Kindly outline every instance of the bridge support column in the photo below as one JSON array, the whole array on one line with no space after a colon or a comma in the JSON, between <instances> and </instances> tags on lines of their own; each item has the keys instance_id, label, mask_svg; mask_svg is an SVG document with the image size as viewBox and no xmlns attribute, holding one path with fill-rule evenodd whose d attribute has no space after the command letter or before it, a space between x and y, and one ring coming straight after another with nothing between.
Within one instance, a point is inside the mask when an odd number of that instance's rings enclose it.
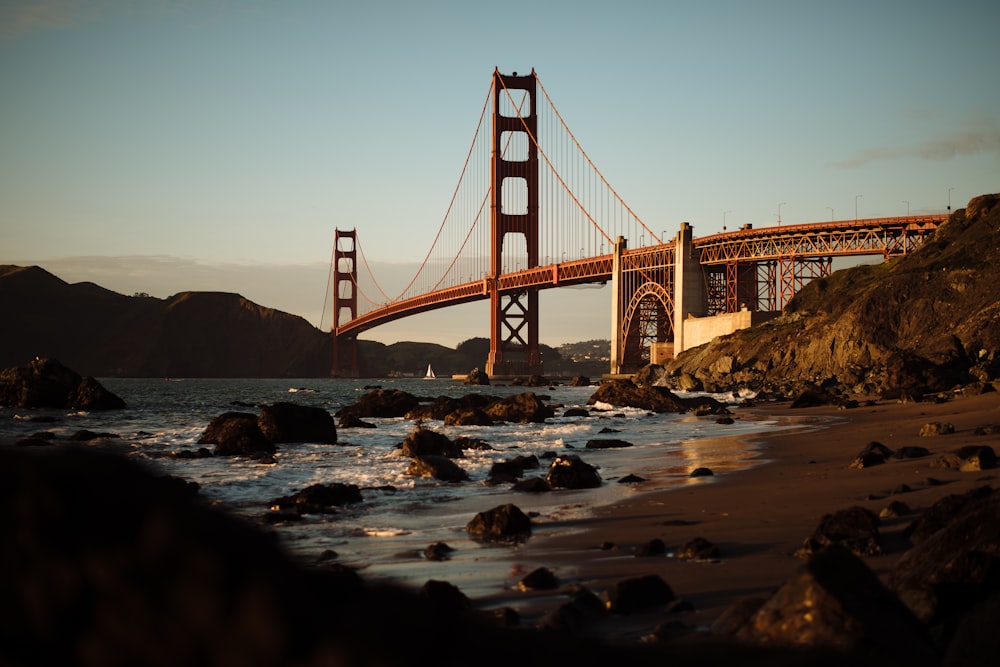
<instances>
[{"instance_id":1,"label":"bridge support column","mask_svg":"<svg viewBox=\"0 0 1000 667\"><path fill-rule=\"evenodd\" d=\"M612 288L611 301L611 339L610 362L610 374L615 375L622 373L625 348L624 318L625 312L625 298L622 277L622 254L627 246L627 241L620 235L613 246L611 281Z\"/></svg>"},{"instance_id":2,"label":"bridge support column","mask_svg":"<svg viewBox=\"0 0 1000 667\"><path fill-rule=\"evenodd\" d=\"M674 355L686 350L684 338L684 322L690 314L700 317L707 315L708 301L701 266L693 248L693 229L688 222L682 222L675 246L674 316Z\"/></svg>"},{"instance_id":3,"label":"bridge support column","mask_svg":"<svg viewBox=\"0 0 1000 667\"><path fill-rule=\"evenodd\" d=\"M335 237L333 296L333 356L332 375L336 377L359 377L359 362L356 336L352 334L338 335L337 331L342 321L348 322L357 317L357 257L356 230L346 231L335 229Z\"/></svg>"},{"instance_id":4,"label":"bridge support column","mask_svg":"<svg viewBox=\"0 0 1000 667\"><path fill-rule=\"evenodd\" d=\"M537 137L536 80L533 72L528 76L502 75L495 69L493 87L494 102L491 171L491 318L490 351L486 366L487 375L504 375L541 374L543 369L539 345L538 319L538 290L531 287L515 293L501 294L498 284L499 276L510 269L504 265L504 240L507 235L523 235L527 255L526 268L538 267L539 179ZM527 146L525 155L507 155L510 146ZM519 91L523 97L519 100L511 91Z\"/></svg>"}]
</instances>

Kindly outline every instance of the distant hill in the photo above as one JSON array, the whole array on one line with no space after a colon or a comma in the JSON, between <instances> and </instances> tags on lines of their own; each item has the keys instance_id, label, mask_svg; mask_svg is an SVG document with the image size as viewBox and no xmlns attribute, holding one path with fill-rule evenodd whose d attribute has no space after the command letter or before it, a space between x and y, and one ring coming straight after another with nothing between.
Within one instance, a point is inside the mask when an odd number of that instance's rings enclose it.
<instances>
[{"instance_id":1,"label":"distant hill","mask_svg":"<svg viewBox=\"0 0 1000 667\"><path fill-rule=\"evenodd\" d=\"M184 292L162 299L143 294L127 296L88 282L70 284L39 267L0 265L0 311L5 325L0 326L0 368L24 365L36 356L54 358L83 375L109 377L329 377L332 366L332 341L329 333L318 330L303 318L252 303L238 294L217 292ZM488 338L472 338L452 348L425 342L400 342L388 345L373 341L359 341L361 371L365 377L422 376L430 363L439 377L468 373L473 368L485 368L489 347ZM595 375L606 370L608 362L564 359L559 350L542 345L547 374L569 376L577 374Z\"/></svg>"},{"instance_id":2,"label":"distant hill","mask_svg":"<svg viewBox=\"0 0 1000 667\"><path fill-rule=\"evenodd\" d=\"M183 292L162 300L144 295L126 296L88 282L70 284L37 266L27 267L0 265L0 308L5 323L0 329L0 368L21 365L38 355L54 358L83 375L151 377L316 377L329 375L332 362L330 335L317 329L302 318L255 304L237 294L214 292Z\"/></svg>"}]
</instances>

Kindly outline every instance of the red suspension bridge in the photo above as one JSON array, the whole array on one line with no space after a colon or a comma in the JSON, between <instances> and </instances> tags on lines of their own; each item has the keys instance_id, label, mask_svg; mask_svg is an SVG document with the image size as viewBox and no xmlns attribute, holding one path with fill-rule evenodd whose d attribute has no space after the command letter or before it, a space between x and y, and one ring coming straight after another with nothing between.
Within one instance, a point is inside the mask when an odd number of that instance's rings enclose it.
<instances>
[{"instance_id":1,"label":"red suspension bridge","mask_svg":"<svg viewBox=\"0 0 1000 667\"><path fill-rule=\"evenodd\" d=\"M355 230L336 230L332 279L333 295L334 375L350 377L359 375L357 336L364 331L396 319L452 305L489 299L491 348L485 366L489 376L524 375L543 372L539 346L539 290L588 283L612 282L611 373L631 373L650 360L652 350L666 346L678 352L697 343L695 334L685 336L686 320L739 312L762 313L779 311L807 281L830 274L836 256L880 255L887 259L911 251L948 216L939 215L850 220L738 230L695 239L687 222L673 239L655 233L631 210L593 164L562 119L534 71L524 76L495 73L458 183L429 250L409 284L399 294L387 294L372 275Z\"/></svg>"}]
</instances>

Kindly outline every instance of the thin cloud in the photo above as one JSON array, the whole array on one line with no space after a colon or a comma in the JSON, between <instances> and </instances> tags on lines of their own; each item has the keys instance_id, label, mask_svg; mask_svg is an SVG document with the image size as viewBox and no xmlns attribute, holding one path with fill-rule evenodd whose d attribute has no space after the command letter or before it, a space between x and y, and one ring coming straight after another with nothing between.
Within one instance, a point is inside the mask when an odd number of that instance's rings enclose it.
<instances>
[{"instance_id":1,"label":"thin cloud","mask_svg":"<svg viewBox=\"0 0 1000 667\"><path fill-rule=\"evenodd\" d=\"M959 131L940 138L928 140L912 146L902 147L883 147L867 150L857 157L849 160L835 162L834 166L841 168L858 168L878 161L898 159L945 160L961 157L992 153L1000 156L1000 129L992 127L983 127Z\"/></svg>"},{"instance_id":2,"label":"thin cloud","mask_svg":"<svg viewBox=\"0 0 1000 667\"><path fill-rule=\"evenodd\" d=\"M4 3L0 10L0 33L6 38L16 38L33 32L55 29L63 29L79 24L85 17L87 5L73 0L16 0Z\"/></svg>"}]
</instances>

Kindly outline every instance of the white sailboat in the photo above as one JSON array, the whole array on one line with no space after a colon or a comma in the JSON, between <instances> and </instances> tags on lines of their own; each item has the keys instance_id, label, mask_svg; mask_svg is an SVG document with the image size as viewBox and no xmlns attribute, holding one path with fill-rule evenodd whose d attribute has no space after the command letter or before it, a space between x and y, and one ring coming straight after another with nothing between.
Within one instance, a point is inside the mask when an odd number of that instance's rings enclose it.
<instances>
[{"instance_id":1,"label":"white sailboat","mask_svg":"<svg viewBox=\"0 0 1000 667\"><path fill-rule=\"evenodd\" d=\"M429 362L427 369L424 379L435 379L436 377L435 373L434 372L430 363Z\"/></svg>"}]
</instances>

